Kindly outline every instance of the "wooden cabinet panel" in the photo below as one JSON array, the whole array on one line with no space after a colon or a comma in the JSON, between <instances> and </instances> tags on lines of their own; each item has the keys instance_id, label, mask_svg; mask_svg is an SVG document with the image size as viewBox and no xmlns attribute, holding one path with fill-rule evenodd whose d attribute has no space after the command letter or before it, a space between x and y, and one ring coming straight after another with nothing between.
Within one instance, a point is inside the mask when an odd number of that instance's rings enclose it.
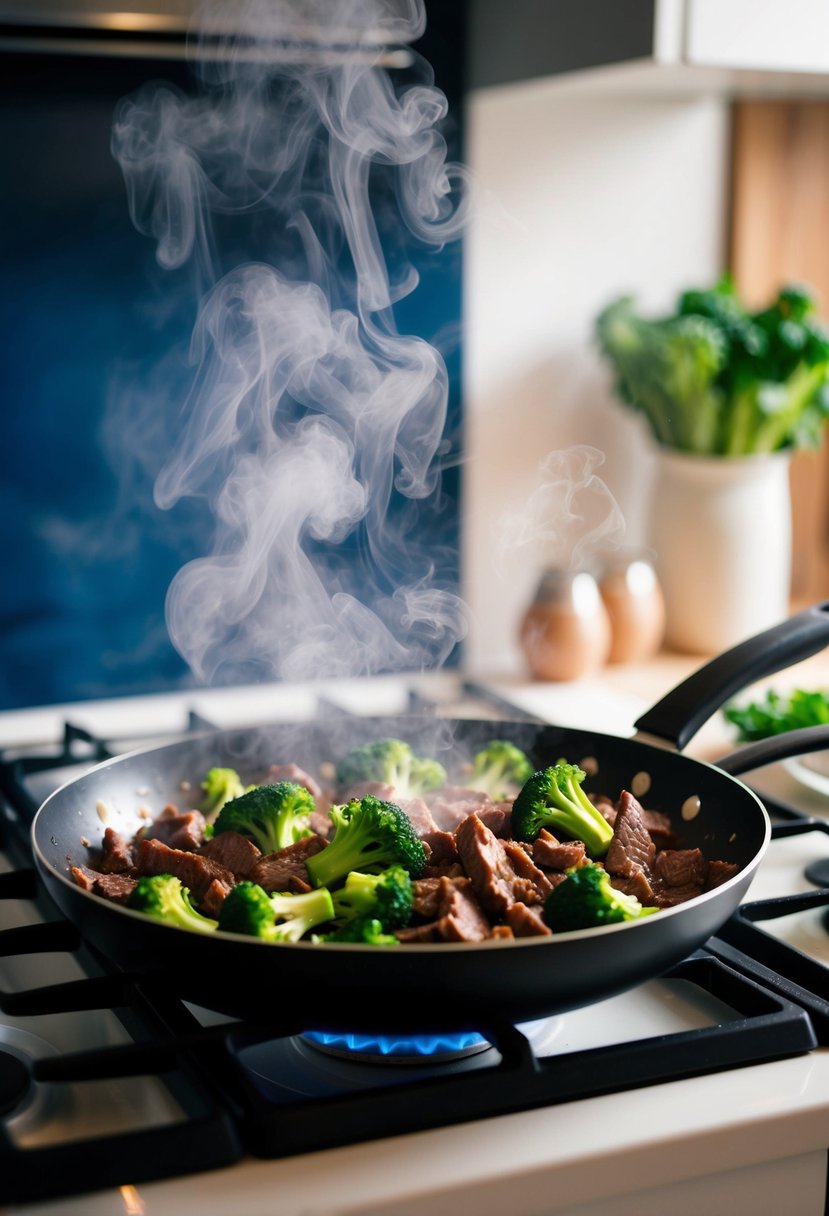
<instances>
[{"instance_id":1,"label":"wooden cabinet panel","mask_svg":"<svg viewBox=\"0 0 829 1216\"><path fill-rule=\"evenodd\" d=\"M732 192L729 232L729 262L739 290L750 307L763 306L783 281L798 281L818 291L823 319L829 318L829 101L738 101L733 105ZM819 453L797 453L791 466L794 538L793 597L797 600L816 600L829 596L829 445L825 441Z\"/></svg>"}]
</instances>

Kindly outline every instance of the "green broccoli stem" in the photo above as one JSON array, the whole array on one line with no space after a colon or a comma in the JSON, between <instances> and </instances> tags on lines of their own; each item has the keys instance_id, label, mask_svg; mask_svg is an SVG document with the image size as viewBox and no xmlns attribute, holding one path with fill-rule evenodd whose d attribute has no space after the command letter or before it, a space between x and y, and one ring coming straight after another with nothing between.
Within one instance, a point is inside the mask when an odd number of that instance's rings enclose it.
<instances>
[{"instance_id":1,"label":"green broccoli stem","mask_svg":"<svg viewBox=\"0 0 829 1216\"><path fill-rule=\"evenodd\" d=\"M812 367L801 363L787 380L785 403L782 408L761 416L756 433L753 451L769 453L778 450L791 440L793 430L798 420L825 380L827 372L827 364L818 364Z\"/></svg>"},{"instance_id":2,"label":"green broccoli stem","mask_svg":"<svg viewBox=\"0 0 829 1216\"><path fill-rule=\"evenodd\" d=\"M376 837L371 827L363 819L348 822L346 833L337 835L323 850L306 859L306 867L314 885L325 887L333 885L344 875L352 871L369 871L372 855L376 850ZM378 859L381 866L383 855L378 852Z\"/></svg>"}]
</instances>

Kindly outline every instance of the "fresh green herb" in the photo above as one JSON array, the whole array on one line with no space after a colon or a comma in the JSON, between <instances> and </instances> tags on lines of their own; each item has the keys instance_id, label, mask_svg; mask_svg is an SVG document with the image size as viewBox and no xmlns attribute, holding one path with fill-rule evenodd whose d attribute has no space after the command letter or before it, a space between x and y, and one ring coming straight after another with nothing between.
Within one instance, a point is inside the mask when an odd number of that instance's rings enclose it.
<instances>
[{"instance_id":1,"label":"fresh green herb","mask_svg":"<svg viewBox=\"0 0 829 1216\"><path fill-rule=\"evenodd\" d=\"M693 453L730 456L818 446L829 411L829 332L817 322L815 299L806 288L785 286L767 309L749 313L740 301L729 276L710 289L683 292L673 315L651 320L638 316L631 296L621 297L602 311L595 326L600 349L617 376L617 392L624 403L643 414L656 441L663 446Z\"/></svg>"},{"instance_id":2,"label":"fresh green herb","mask_svg":"<svg viewBox=\"0 0 829 1216\"><path fill-rule=\"evenodd\" d=\"M737 727L739 741L750 742L798 729L829 723L829 693L818 690L812 691L797 689L785 696L769 688L763 699L751 702L741 707L735 704L724 707L723 713L727 721Z\"/></svg>"}]
</instances>

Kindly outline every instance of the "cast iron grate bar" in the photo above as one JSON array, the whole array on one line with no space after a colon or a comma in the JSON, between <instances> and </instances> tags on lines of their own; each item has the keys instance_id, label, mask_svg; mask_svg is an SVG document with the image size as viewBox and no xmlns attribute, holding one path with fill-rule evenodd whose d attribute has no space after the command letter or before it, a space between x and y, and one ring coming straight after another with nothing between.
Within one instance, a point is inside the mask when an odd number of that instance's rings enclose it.
<instances>
[{"instance_id":1,"label":"cast iron grate bar","mask_svg":"<svg viewBox=\"0 0 829 1216\"><path fill-rule=\"evenodd\" d=\"M749 956L749 964L765 983L803 1006L808 1011L821 1045L829 1046L829 974L825 965L764 929L757 921L770 920L819 907L829 907L829 888L743 904L719 931L718 939L740 951L743 959Z\"/></svg>"}]
</instances>

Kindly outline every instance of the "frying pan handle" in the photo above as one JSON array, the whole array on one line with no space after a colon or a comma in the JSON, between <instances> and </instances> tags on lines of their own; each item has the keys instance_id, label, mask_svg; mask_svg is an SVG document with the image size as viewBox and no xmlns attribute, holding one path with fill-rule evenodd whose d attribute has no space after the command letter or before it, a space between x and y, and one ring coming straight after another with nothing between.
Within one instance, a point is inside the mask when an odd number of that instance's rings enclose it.
<instances>
[{"instance_id":1,"label":"frying pan handle","mask_svg":"<svg viewBox=\"0 0 829 1216\"><path fill-rule=\"evenodd\" d=\"M829 642L829 601L824 601L805 610L730 649L701 667L636 721L637 730L666 740L682 750L707 719L737 692L765 676L773 674L822 650Z\"/></svg>"},{"instance_id":2,"label":"frying pan handle","mask_svg":"<svg viewBox=\"0 0 829 1216\"><path fill-rule=\"evenodd\" d=\"M714 761L716 766L733 776L739 775L767 765L776 761L809 753L829 749L829 723L790 731L743 746Z\"/></svg>"}]
</instances>

